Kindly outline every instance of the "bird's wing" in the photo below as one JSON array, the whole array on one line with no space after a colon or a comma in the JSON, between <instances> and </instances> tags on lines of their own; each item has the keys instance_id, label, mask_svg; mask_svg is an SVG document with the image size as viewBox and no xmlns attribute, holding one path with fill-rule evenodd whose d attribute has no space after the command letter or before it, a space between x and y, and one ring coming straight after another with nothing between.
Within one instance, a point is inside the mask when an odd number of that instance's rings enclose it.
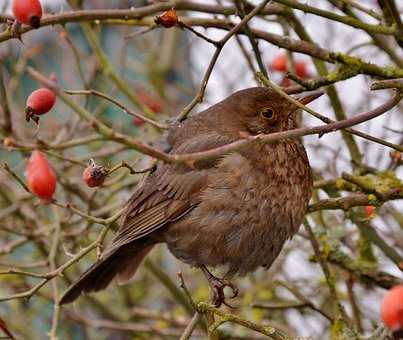
<instances>
[{"instance_id":1,"label":"bird's wing","mask_svg":"<svg viewBox=\"0 0 403 340\"><path fill-rule=\"evenodd\" d=\"M122 246L147 235L167 224L184 216L199 203L199 194L206 186L208 177L218 160L198 161L193 167L183 164L163 164L159 166L155 173L151 174L142 185L138 188L129 201L127 209L120 229L111 243L105 251L105 255L114 251ZM214 133L197 136L186 141L176 147L174 146L171 153L182 154L203 151L211 149L227 144L232 141L227 138Z\"/></svg>"}]
</instances>

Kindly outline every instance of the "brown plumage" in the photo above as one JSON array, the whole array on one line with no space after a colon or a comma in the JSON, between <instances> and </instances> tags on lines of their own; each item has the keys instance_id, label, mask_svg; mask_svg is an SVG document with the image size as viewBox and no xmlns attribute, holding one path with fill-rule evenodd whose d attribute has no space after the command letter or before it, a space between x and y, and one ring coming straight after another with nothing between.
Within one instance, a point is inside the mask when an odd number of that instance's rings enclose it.
<instances>
[{"instance_id":1,"label":"brown plumage","mask_svg":"<svg viewBox=\"0 0 403 340\"><path fill-rule=\"evenodd\" d=\"M227 280L235 274L244 275L262 266L269 268L281 250L285 241L296 233L301 223L311 196L312 182L311 171L305 150L299 138L268 144L256 143L236 152L229 153L215 160L198 161L191 167L184 164L159 164L157 168L135 192L129 202L121 228L100 259L89 268L66 292L59 303L63 304L74 301L82 292L98 291L106 287L115 276L124 281L132 276L143 259L156 243L166 243L174 256L192 266L202 268L215 290L215 302L218 306L223 300L223 287L230 285L228 281L211 276L206 267L228 266ZM247 135L265 134L295 128L294 118L297 107L269 89L257 87L236 92L221 102L175 126L170 131L167 140L173 154L191 153L215 148L240 139ZM306 104L319 95L312 95L300 100Z\"/></svg>"}]
</instances>

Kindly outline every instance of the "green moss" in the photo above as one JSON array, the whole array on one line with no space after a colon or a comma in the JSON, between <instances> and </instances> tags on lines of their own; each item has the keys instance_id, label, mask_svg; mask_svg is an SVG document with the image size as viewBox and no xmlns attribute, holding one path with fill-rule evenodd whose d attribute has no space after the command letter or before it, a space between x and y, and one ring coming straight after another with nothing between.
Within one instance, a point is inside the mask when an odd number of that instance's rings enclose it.
<instances>
[{"instance_id":1,"label":"green moss","mask_svg":"<svg viewBox=\"0 0 403 340\"><path fill-rule=\"evenodd\" d=\"M331 244L327 242L321 242L322 248L322 257L326 259L327 259L328 256L332 250Z\"/></svg>"},{"instance_id":2,"label":"green moss","mask_svg":"<svg viewBox=\"0 0 403 340\"><path fill-rule=\"evenodd\" d=\"M357 262L358 266L364 270L368 270L373 269L377 267L377 261L373 251L372 243L366 234L362 232L360 232L360 236L358 241L357 243L359 255Z\"/></svg>"},{"instance_id":3,"label":"green moss","mask_svg":"<svg viewBox=\"0 0 403 340\"><path fill-rule=\"evenodd\" d=\"M329 81L334 82L340 81L343 80L348 79L356 75L360 72L360 68L359 66L347 64L347 65L340 66L335 72L330 73L326 76Z\"/></svg>"},{"instance_id":4,"label":"green moss","mask_svg":"<svg viewBox=\"0 0 403 340\"><path fill-rule=\"evenodd\" d=\"M208 306L207 304L203 302L199 302L197 305L197 310L201 313L203 314L207 312L208 310Z\"/></svg>"},{"instance_id":5,"label":"green moss","mask_svg":"<svg viewBox=\"0 0 403 340\"><path fill-rule=\"evenodd\" d=\"M268 326L265 326L264 329L268 336L270 334L275 334L276 332L277 331L273 328Z\"/></svg>"},{"instance_id":6,"label":"green moss","mask_svg":"<svg viewBox=\"0 0 403 340\"><path fill-rule=\"evenodd\" d=\"M351 329L350 328L347 323L346 320L341 317L338 317L332 325L331 330L331 339L334 340L354 340L359 339L359 338L355 332Z\"/></svg>"},{"instance_id":7,"label":"green moss","mask_svg":"<svg viewBox=\"0 0 403 340\"><path fill-rule=\"evenodd\" d=\"M388 191L393 188L394 189L403 189L403 183L396 175L393 171L383 171L378 173L378 177L379 179L376 183L377 191L381 192L385 192Z\"/></svg>"},{"instance_id":8,"label":"green moss","mask_svg":"<svg viewBox=\"0 0 403 340\"><path fill-rule=\"evenodd\" d=\"M390 171L382 171L384 172L379 172L375 175L373 174L369 174L362 176L354 176L353 179L354 183L355 183L362 188L367 191L372 192L376 195L376 193L381 193L379 194L385 193L393 189L403 189L403 184L401 180L397 178L394 172ZM376 197L367 197L371 200L376 200ZM379 202L374 202L373 206L379 204Z\"/></svg>"},{"instance_id":9,"label":"green moss","mask_svg":"<svg viewBox=\"0 0 403 340\"><path fill-rule=\"evenodd\" d=\"M341 318L337 318L331 327L331 338L332 340L336 340L343 339L343 336L342 336L344 328L345 323L344 322Z\"/></svg>"},{"instance_id":10,"label":"green moss","mask_svg":"<svg viewBox=\"0 0 403 340\"><path fill-rule=\"evenodd\" d=\"M327 56L329 60L347 65L353 70L358 73L363 73L381 76L387 78L398 78L403 77L403 69L392 65L381 67L377 65L370 63L364 61L359 58L347 55L343 53L337 52L330 52Z\"/></svg>"},{"instance_id":11,"label":"green moss","mask_svg":"<svg viewBox=\"0 0 403 340\"><path fill-rule=\"evenodd\" d=\"M371 205L376 206L380 206L381 204L381 203L377 198L375 195L371 194L369 195L368 196L368 203Z\"/></svg>"},{"instance_id":12,"label":"green moss","mask_svg":"<svg viewBox=\"0 0 403 340\"><path fill-rule=\"evenodd\" d=\"M383 71L388 78L394 78L398 73L399 77L402 77L403 73L403 71L402 69L392 65L388 65L388 66L383 67Z\"/></svg>"},{"instance_id":13,"label":"green moss","mask_svg":"<svg viewBox=\"0 0 403 340\"><path fill-rule=\"evenodd\" d=\"M354 57L352 57L346 54L338 52L332 52L330 53L329 54L329 58L342 63L347 64L354 67L359 69L365 64L361 59Z\"/></svg>"},{"instance_id":14,"label":"green moss","mask_svg":"<svg viewBox=\"0 0 403 340\"><path fill-rule=\"evenodd\" d=\"M338 190L342 190L355 192L358 191L359 188L355 185L341 178L338 178L335 183L335 185Z\"/></svg>"},{"instance_id":15,"label":"green moss","mask_svg":"<svg viewBox=\"0 0 403 340\"><path fill-rule=\"evenodd\" d=\"M335 184L337 189L342 190L343 190L343 189L345 185L345 183L348 183L343 179L340 178L336 180Z\"/></svg>"}]
</instances>

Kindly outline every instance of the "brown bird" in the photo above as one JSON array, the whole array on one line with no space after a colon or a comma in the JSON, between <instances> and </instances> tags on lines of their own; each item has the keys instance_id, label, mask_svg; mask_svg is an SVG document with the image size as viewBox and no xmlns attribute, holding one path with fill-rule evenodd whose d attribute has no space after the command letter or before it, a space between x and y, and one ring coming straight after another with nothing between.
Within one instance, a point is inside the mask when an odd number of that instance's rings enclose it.
<instances>
[{"instance_id":1,"label":"brown bird","mask_svg":"<svg viewBox=\"0 0 403 340\"><path fill-rule=\"evenodd\" d=\"M185 263L202 269L208 280L213 291L214 303L218 306L225 302L224 287L231 287L235 297L237 290L229 281L234 274L245 275L261 266L269 268L280 252L285 242L297 232L307 208L312 189L312 175L305 148L299 139L287 139L270 144L256 143L235 152L228 153L214 160L203 160L189 166L185 164L159 164L154 172L138 187L128 203L121 228L99 260L95 263L69 288L61 299L60 305L74 301L80 294L103 289L117 276L121 282L130 279L144 258L157 243L166 243L172 254ZM268 134L296 128L295 117L298 107L268 88L256 87L236 92L224 100L177 125L173 126L168 135L167 140L172 154L183 154L213 149L241 139L248 135ZM227 266L227 274L222 278L215 277L206 267ZM298 99L305 104L316 99L320 94L316 93Z\"/></svg>"}]
</instances>

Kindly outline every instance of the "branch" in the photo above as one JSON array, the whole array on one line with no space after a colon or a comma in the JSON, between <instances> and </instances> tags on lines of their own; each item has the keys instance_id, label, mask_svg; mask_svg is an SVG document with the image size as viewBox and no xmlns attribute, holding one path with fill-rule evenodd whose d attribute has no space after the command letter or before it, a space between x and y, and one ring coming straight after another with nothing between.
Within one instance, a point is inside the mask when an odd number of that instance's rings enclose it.
<instances>
[{"instance_id":1,"label":"branch","mask_svg":"<svg viewBox=\"0 0 403 340\"><path fill-rule=\"evenodd\" d=\"M319 242L317 240L308 220L305 218L303 223L306 230L309 236L310 241L316 257L325 276L326 281L329 291L332 302L336 304L337 317L333 324L334 326L338 322L338 326L342 328L337 330L337 335L343 332L345 327L348 327L348 317L345 311L344 307L341 303L336 287L336 282L334 274L330 269L330 268L324 253L321 251Z\"/></svg>"},{"instance_id":2,"label":"branch","mask_svg":"<svg viewBox=\"0 0 403 340\"><path fill-rule=\"evenodd\" d=\"M34 294L48 282L55 277L60 275L68 268L73 264L77 262L88 253L94 249L97 248L100 243L104 238L109 229L109 225L105 225L96 240L91 243L68 261L56 269L48 273L44 274L45 278L36 285L30 289L24 292L2 297L0 297L0 302L17 299L27 298L27 299L31 298Z\"/></svg>"},{"instance_id":3,"label":"branch","mask_svg":"<svg viewBox=\"0 0 403 340\"><path fill-rule=\"evenodd\" d=\"M226 322L231 322L237 324L255 331L265 335L272 339L277 340L290 340L291 338L283 332L273 327L269 326L261 326L250 321L244 319L240 317L233 314L227 313L206 303L201 302L197 305L197 309L199 313L204 314L208 312L216 315L220 317L220 321L219 319L214 326L216 328L222 324Z\"/></svg>"},{"instance_id":4,"label":"branch","mask_svg":"<svg viewBox=\"0 0 403 340\"><path fill-rule=\"evenodd\" d=\"M401 79L393 79L389 80L377 81L373 82L370 88L372 90L390 89L391 88L403 90L403 78L399 78Z\"/></svg>"},{"instance_id":5,"label":"branch","mask_svg":"<svg viewBox=\"0 0 403 340\"><path fill-rule=\"evenodd\" d=\"M319 16L351 26L357 28L361 29L367 32L388 35L394 35L396 32L396 25L391 26L377 25L368 24L361 21L353 18L349 16L343 16L338 14L307 5L294 0L274 0L275 2L280 3L289 7L293 8L309 13Z\"/></svg>"},{"instance_id":6,"label":"branch","mask_svg":"<svg viewBox=\"0 0 403 340\"><path fill-rule=\"evenodd\" d=\"M349 196L343 197L332 198L320 200L319 202L311 204L308 209L308 213L309 213L321 210L333 210L338 209L347 210L353 207L358 206L362 206L373 205L376 201L376 204L381 204L386 201L398 199L403 199L403 192L401 188L396 188L383 193L383 201L381 201L372 195L362 194L354 194Z\"/></svg>"},{"instance_id":7,"label":"branch","mask_svg":"<svg viewBox=\"0 0 403 340\"><path fill-rule=\"evenodd\" d=\"M364 270L359 262L352 260L351 256L343 252L339 249L335 250L331 248L328 256L328 260L331 263L336 265L349 272L359 279L362 283L367 284L374 284L385 289L389 289L401 283L401 279L390 274L372 269L368 270Z\"/></svg>"}]
</instances>

